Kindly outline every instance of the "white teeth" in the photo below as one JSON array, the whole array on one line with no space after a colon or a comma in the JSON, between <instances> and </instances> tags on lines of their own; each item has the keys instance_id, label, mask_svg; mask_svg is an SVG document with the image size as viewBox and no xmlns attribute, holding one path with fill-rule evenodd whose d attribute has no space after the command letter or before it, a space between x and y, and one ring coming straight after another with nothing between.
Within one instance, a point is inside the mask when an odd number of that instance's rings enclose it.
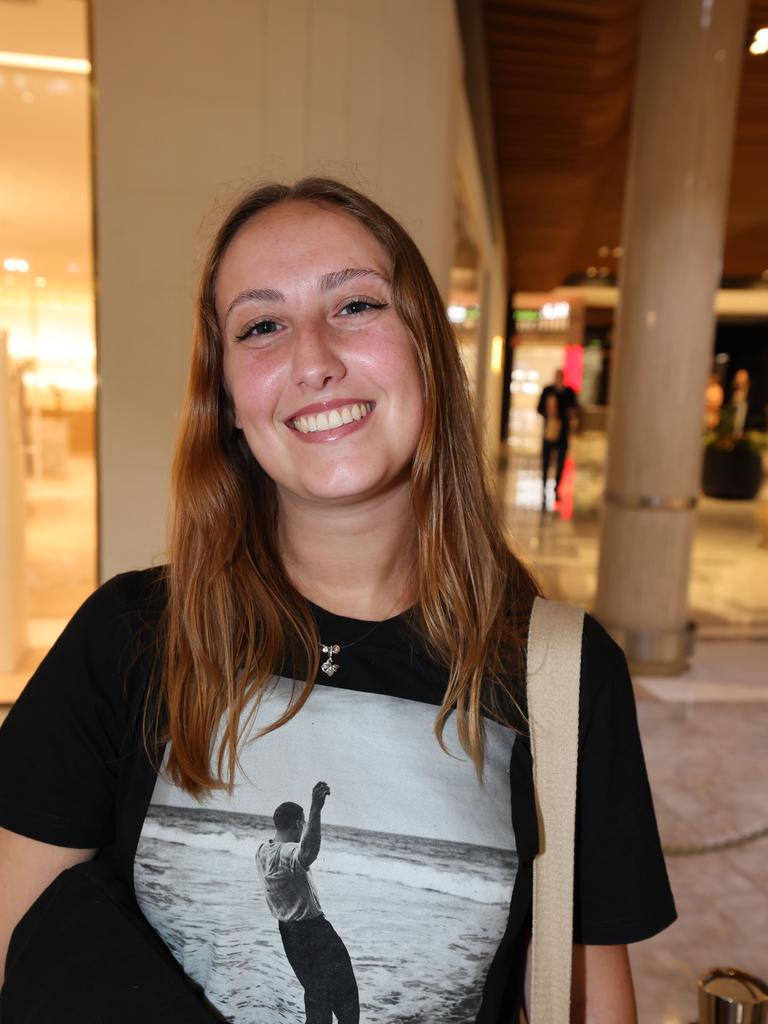
<instances>
[{"instance_id":1,"label":"white teeth","mask_svg":"<svg viewBox=\"0 0 768 1024\"><path fill-rule=\"evenodd\" d=\"M342 425L361 420L373 410L375 403L370 402L366 403L358 403L331 410L328 414L321 412L315 415L301 416L291 421L293 428L302 433L311 433L336 428Z\"/></svg>"}]
</instances>

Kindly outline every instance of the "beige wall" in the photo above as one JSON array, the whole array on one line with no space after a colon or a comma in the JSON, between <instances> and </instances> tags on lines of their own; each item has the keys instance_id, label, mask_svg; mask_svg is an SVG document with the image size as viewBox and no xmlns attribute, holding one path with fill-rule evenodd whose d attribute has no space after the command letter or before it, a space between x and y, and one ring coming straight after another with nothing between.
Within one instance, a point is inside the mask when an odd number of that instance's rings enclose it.
<instances>
[{"instance_id":1,"label":"beige wall","mask_svg":"<svg viewBox=\"0 0 768 1024\"><path fill-rule=\"evenodd\" d=\"M163 559L170 458L186 376L196 265L219 206L255 180L320 172L346 179L371 194L403 220L426 255L440 286L446 289L452 248L455 110L461 85L460 43L451 0L392 0L362 3L352 0L111 0L93 0L92 34L95 92L96 237L98 282L100 542L100 577Z\"/></svg>"}]
</instances>

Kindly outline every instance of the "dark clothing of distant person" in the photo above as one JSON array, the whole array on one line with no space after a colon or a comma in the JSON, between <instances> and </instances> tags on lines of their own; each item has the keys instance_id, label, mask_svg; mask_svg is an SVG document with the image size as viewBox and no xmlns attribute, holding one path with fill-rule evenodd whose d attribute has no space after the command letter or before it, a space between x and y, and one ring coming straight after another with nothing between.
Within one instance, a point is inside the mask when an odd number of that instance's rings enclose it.
<instances>
[{"instance_id":1,"label":"dark clothing of distant person","mask_svg":"<svg viewBox=\"0 0 768 1024\"><path fill-rule=\"evenodd\" d=\"M556 452L557 456L555 476L555 493L558 497L568 448L570 427L570 417L573 410L578 408L578 401L574 390L570 387L564 386L549 385L542 390L537 409L538 413L544 417L544 427L542 449L543 502L546 501L546 488L552 454Z\"/></svg>"}]
</instances>

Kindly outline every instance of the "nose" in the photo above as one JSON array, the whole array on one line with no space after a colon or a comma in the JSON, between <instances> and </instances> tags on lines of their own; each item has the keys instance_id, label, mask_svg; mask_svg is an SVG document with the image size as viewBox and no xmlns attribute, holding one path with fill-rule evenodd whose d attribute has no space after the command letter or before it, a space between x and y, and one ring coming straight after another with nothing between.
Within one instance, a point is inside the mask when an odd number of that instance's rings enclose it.
<instances>
[{"instance_id":1,"label":"nose","mask_svg":"<svg viewBox=\"0 0 768 1024\"><path fill-rule=\"evenodd\" d=\"M330 384L342 379L346 374L346 368L338 350L333 330L325 323L312 322L302 325L297 331L293 354L293 374L295 383L311 390L322 390Z\"/></svg>"}]
</instances>

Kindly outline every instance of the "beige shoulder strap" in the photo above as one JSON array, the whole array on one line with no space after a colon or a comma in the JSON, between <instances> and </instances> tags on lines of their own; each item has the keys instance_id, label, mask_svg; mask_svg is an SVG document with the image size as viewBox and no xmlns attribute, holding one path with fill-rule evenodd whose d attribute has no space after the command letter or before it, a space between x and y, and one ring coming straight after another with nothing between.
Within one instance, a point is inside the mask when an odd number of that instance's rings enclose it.
<instances>
[{"instance_id":1,"label":"beige shoulder strap","mask_svg":"<svg viewBox=\"0 0 768 1024\"><path fill-rule=\"evenodd\" d=\"M531 1024L568 1024L570 1017L575 817L581 648L584 613L582 609L538 598L533 607L528 640L528 704L539 837L539 853L534 861L533 903Z\"/></svg>"}]
</instances>

